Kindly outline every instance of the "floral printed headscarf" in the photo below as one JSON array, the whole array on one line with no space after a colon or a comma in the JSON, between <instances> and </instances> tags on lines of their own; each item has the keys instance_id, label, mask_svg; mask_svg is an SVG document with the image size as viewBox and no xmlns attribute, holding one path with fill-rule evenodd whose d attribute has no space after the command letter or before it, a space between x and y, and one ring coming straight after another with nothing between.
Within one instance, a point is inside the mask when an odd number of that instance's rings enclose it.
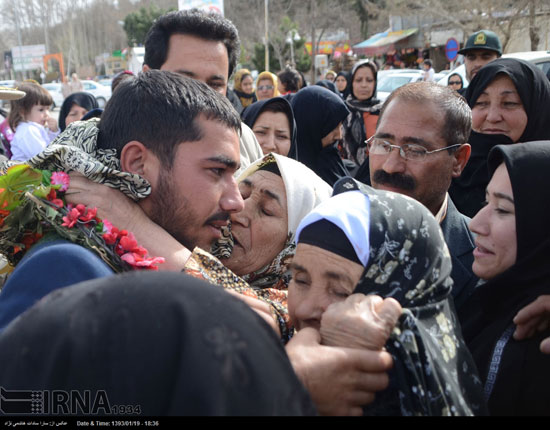
<instances>
[{"instance_id":1,"label":"floral printed headscarf","mask_svg":"<svg viewBox=\"0 0 550 430\"><path fill-rule=\"evenodd\" d=\"M403 312L385 347L394 359L390 387L377 395L375 402L364 409L366 415L471 415L486 414L486 409L482 395L482 388L474 362L464 342L451 299L452 280L450 276L452 265L450 255L439 225L431 213L420 203L403 195L375 189L359 183L350 178L344 178L335 184L334 196L345 192L362 193L365 197L362 210L353 212L360 219L356 223L367 227L363 229L346 229L345 225L354 225L349 220L338 225L346 234L366 268L354 292L395 298L402 305ZM338 203L334 218L342 218L342 202ZM362 230L368 237L355 237Z\"/></svg>"}]
</instances>

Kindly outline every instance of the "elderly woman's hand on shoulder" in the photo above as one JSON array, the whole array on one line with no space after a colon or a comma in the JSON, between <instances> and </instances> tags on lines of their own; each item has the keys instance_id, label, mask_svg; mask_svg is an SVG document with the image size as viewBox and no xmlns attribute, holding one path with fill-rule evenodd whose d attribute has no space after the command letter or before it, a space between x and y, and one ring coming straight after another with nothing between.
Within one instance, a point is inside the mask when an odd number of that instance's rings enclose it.
<instances>
[{"instance_id":1,"label":"elderly woman's hand on shoulder","mask_svg":"<svg viewBox=\"0 0 550 430\"><path fill-rule=\"evenodd\" d=\"M550 295L541 295L533 302L519 311L514 320L514 322L517 326L514 336L515 340L522 340L533 336L538 332L542 332L550 328ZM550 354L550 337L543 340L540 345L541 351L546 354Z\"/></svg>"},{"instance_id":2,"label":"elderly woman's hand on shoulder","mask_svg":"<svg viewBox=\"0 0 550 430\"><path fill-rule=\"evenodd\" d=\"M375 351L382 349L387 341L402 312L402 308L396 300L391 298L383 299L379 296L358 294L353 294L344 301L335 303L329 306L322 317L320 331L323 345L353 348L362 348Z\"/></svg>"}]
</instances>

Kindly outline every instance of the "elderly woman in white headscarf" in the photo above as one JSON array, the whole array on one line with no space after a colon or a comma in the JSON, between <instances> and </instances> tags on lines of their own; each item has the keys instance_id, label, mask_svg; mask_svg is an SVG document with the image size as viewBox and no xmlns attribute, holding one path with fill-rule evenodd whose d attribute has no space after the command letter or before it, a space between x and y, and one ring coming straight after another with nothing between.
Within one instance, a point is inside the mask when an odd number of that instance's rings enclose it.
<instances>
[{"instance_id":1,"label":"elderly woman in white headscarf","mask_svg":"<svg viewBox=\"0 0 550 430\"><path fill-rule=\"evenodd\" d=\"M116 191L80 178L73 178L68 194L70 198L90 206L97 206L102 216L124 229L129 220L142 219L142 225L131 229L140 243L147 241L146 246L151 254L162 256L168 259L160 270L172 270L181 269L181 260L177 261L171 257L192 251L191 257L187 259L183 270L187 273L246 296L262 300L270 305L271 314L277 323L283 339L288 340L292 333L286 302L289 273L287 266L295 251L295 233L302 218L321 202L331 197L332 188L305 165L292 159L272 153L265 156L248 167L238 178L239 186L245 205L244 210L231 216L231 222L222 239L210 250L195 249L188 251L165 231L144 216L135 205ZM175 246L180 247L181 251L173 252ZM73 191L79 192L71 197Z\"/></svg>"}]
</instances>

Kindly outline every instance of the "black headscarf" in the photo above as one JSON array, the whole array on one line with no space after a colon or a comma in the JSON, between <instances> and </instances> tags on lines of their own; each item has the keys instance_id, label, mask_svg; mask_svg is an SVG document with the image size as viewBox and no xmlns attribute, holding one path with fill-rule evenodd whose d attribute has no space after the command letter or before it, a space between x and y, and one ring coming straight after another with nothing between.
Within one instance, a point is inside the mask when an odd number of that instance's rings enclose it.
<instances>
[{"instance_id":1,"label":"black headscarf","mask_svg":"<svg viewBox=\"0 0 550 430\"><path fill-rule=\"evenodd\" d=\"M140 405L139 415L148 416L185 415L310 415L315 413L309 396L298 380L279 340L272 329L242 301L228 294L220 288L180 273L134 273L85 282L54 292L10 324L0 335L0 379L5 390L62 390L66 392L90 390L93 398L99 390L106 393L110 405ZM107 412L100 408L99 415Z\"/></svg>"},{"instance_id":2,"label":"black headscarf","mask_svg":"<svg viewBox=\"0 0 550 430\"><path fill-rule=\"evenodd\" d=\"M517 246L517 261L512 267L478 287L461 314L465 338L476 360L481 376L485 380L490 370L490 365L496 342L500 339L508 328L513 327L512 321L517 312L540 295L550 294L550 266L547 261L550 254L550 225L547 220L550 209L550 189L545 184L550 183L550 141L542 141L509 145L497 146L490 152L488 162L490 176L504 161L510 179L514 198ZM531 380L523 380L521 384L533 397L518 399L518 410L503 410L502 406L521 395L513 389L507 390L495 385L492 393L488 390L490 413L509 414L547 414L550 400L548 393L544 396L534 395L542 390L548 391L548 380L536 376ZM507 375L499 375L510 389L509 380L513 380L519 375L538 375L547 373L550 356L544 368L534 361L529 362L526 355L509 366L500 366ZM539 338L515 343L510 337L506 349L511 354L516 354L518 349L526 351L528 347L533 351L534 359L543 358L538 350ZM532 408L527 413L523 408Z\"/></svg>"},{"instance_id":3,"label":"black headscarf","mask_svg":"<svg viewBox=\"0 0 550 430\"><path fill-rule=\"evenodd\" d=\"M451 258L440 228L433 215L420 203L403 195L375 189L359 183L350 178L344 178L335 184L333 198L320 204L305 218L300 227L320 216L341 228L353 246L357 257L365 269L353 293L395 298L403 308L403 312L384 348L394 357L394 366L390 373L391 383L389 388L377 394L375 402L364 409L366 415L476 415L485 413L480 383L475 366L463 340L451 300L452 280L450 276L452 267Z\"/></svg>"},{"instance_id":4,"label":"black headscarf","mask_svg":"<svg viewBox=\"0 0 550 430\"><path fill-rule=\"evenodd\" d=\"M298 154L298 160L306 165L331 186L339 179L349 175L335 145L331 145L323 148L321 140L335 129L341 123L345 120L350 112L339 96L323 87L313 85L302 89L293 97L291 102L297 126Z\"/></svg>"},{"instance_id":5,"label":"black headscarf","mask_svg":"<svg viewBox=\"0 0 550 430\"><path fill-rule=\"evenodd\" d=\"M291 146L287 157L297 159L297 128L292 107L289 101L283 97L277 97L255 102L246 108L242 113L242 119L244 123L252 129L257 119L267 106L277 101L281 103L284 109L290 125Z\"/></svg>"},{"instance_id":6,"label":"black headscarf","mask_svg":"<svg viewBox=\"0 0 550 430\"><path fill-rule=\"evenodd\" d=\"M369 60L364 60L357 63L352 70L348 85L349 89L349 94L346 100L346 104L351 112L344 124L345 135L344 138L344 145L350 159L360 166L365 160L364 151L366 146L365 141L367 138L363 114L367 112L375 115L379 114L382 104L376 97L377 87L377 66ZM366 100L359 101L353 93L353 80L358 70L367 67L374 73L374 90L372 96Z\"/></svg>"},{"instance_id":7,"label":"black headscarf","mask_svg":"<svg viewBox=\"0 0 550 430\"><path fill-rule=\"evenodd\" d=\"M338 77L342 76L346 79L347 85L344 91L345 92L340 92L337 90L341 97L342 97L345 101L351 92L351 88L350 77L349 73L343 71L338 73L336 77L335 82Z\"/></svg>"},{"instance_id":8,"label":"black headscarf","mask_svg":"<svg viewBox=\"0 0 550 430\"><path fill-rule=\"evenodd\" d=\"M550 83L541 70L532 63L518 59L506 58L501 58L487 64L477 73L467 89L465 96L469 105L472 109L476 101L488 85L500 74L507 75L513 82L522 101L528 120L525 131L516 143L550 139Z\"/></svg>"},{"instance_id":9,"label":"black headscarf","mask_svg":"<svg viewBox=\"0 0 550 430\"><path fill-rule=\"evenodd\" d=\"M354 109L366 111L370 111L369 109L375 106L380 104L380 100L376 98L377 90L377 68L376 64L369 60L362 60L354 65L350 75L349 84L349 95L346 100L347 103L350 110ZM354 78L358 70L365 67L370 67L367 65L373 65L370 68L374 75L374 90L372 95L368 100L359 101L356 97L353 91L353 84Z\"/></svg>"},{"instance_id":10,"label":"black headscarf","mask_svg":"<svg viewBox=\"0 0 550 430\"><path fill-rule=\"evenodd\" d=\"M96 98L92 95L88 93L82 92L78 92L70 95L65 99L60 109L58 121L59 130L64 131L66 127L66 118L70 111L73 105L75 104L89 111L99 108Z\"/></svg>"},{"instance_id":11,"label":"black headscarf","mask_svg":"<svg viewBox=\"0 0 550 430\"><path fill-rule=\"evenodd\" d=\"M501 58L491 62L482 68L475 76L466 91L465 96L469 106L473 108L478 98L489 84L500 74L504 74L510 77L514 84L522 101L528 120L526 128L518 142L523 142L550 139L550 83L541 70L531 63L515 59L505 59ZM497 145L506 145L514 143L511 139L504 135L491 135L483 134L472 131L469 141L472 148L471 156L464 170L459 178L454 179L449 193L459 212L471 217L475 216L482 206L485 199L485 191L490 178L486 165L489 152Z\"/></svg>"},{"instance_id":12,"label":"black headscarf","mask_svg":"<svg viewBox=\"0 0 550 430\"><path fill-rule=\"evenodd\" d=\"M332 81L328 80L321 80L314 84L325 88L331 91L336 94L339 94L334 83Z\"/></svg>"},{"instance_id":13,"label":"black headscarf","mask_svg":"<svg viewBox=\"0 0 550 430\"><path fill-rule=\"evenodd\" d=\"M462 76L458 73L453 73L449 75L448 80L449 82L452 77L458 77L460 80L461 84L460 88L455 90L456 91L462 90L464 86L464 82ZM453 89L455 89L454 87Z\"/></svg>"}]
</instances>

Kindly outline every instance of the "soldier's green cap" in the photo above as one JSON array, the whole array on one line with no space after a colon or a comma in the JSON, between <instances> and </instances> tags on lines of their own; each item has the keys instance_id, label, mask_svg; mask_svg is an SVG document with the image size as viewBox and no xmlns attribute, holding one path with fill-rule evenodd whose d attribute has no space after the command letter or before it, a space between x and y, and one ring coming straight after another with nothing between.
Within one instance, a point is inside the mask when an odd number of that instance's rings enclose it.
<instances>
[{"instance_id":1,"label":"soldier's green cap","mask_svg":"<svg viewBox=\"0 0 550 430\"><path fill-rule=\"evenodd\" d=\"M470 36L467 41L465 46L460 50L459 49L458 54L464 54L468 51L472 50L481 49L489 50L497 52L499 56L502 55L502 45L499 38L496 33L488 30L480 30Z\"/></svg>"}]
</instances>

